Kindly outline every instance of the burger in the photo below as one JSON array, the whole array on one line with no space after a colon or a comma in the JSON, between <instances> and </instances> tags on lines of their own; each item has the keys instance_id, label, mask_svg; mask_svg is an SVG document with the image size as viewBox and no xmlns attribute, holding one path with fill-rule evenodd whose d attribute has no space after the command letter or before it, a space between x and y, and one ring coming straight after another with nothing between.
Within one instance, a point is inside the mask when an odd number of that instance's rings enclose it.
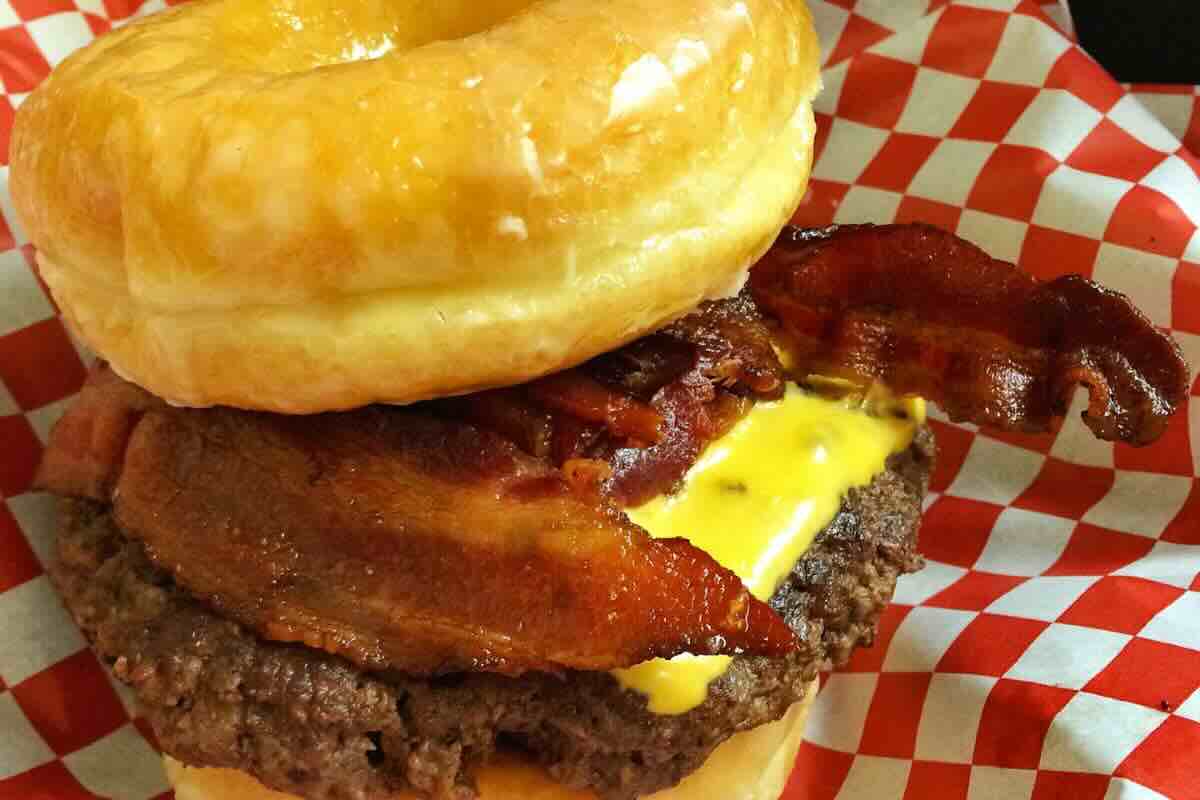
<instances>
[{"instance_id":1,"label":"burger","mask_svg":"<svg viewBox=\"0 0 1200 800\"><path fill-rule=\"evenodd\" d=\"M13 132L11 182L16 207L38 250L40 270L71 328L101 359L51 435L37 483L63 498L53 581L97 653L134 692L164 752L179 799L301 797L309 800L778 797L792 767L819 670L870 643L899 576L920 568L915 532L935 453L922 396L957 418L1015 430L1044 430L1063 414L1077 385L1091 392L1085 419L1098 435L1142 444L1155 438L1187 392L1180 351L1121 296L1076 277L1041 283L945 232L919 225L800 230L785 225L802 197L811 163L819 60L810 16L800 0L639 0L455 3L426 8L379 2L286 4L203 0L129 24L72 56L22 105Z\"/></svg>"}]
</instances>

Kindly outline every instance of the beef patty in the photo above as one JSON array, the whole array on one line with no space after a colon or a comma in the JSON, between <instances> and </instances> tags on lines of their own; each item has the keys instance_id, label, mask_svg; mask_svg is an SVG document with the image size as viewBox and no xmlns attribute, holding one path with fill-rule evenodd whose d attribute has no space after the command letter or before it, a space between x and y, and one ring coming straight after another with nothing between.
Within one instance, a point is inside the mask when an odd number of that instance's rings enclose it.
<instances>
[{"instance_id":1,"label":"beef patty","mask_svg":"<svg viewBox=\"0 0 1200 800\"><path fill-rule=\"evenodd\" d=\"M725 675L710 685L707 701L687 713L671 716L649 713L643 696L622 689L607 672L528 673L516 678L487 673L453 674L430 679L365 671L340 658L300 646L266 642L192 598L148 559L141 545L119 531L103 503L65 499L53 577L72 615L118 678L132 686L164 749L188 764L244 769L270 786L314 800L367 800L408 788L441 800L473 798L469 768L499 748L519 749L543 764L554 778L573 787L590 789L606 800L628 800L677 783L732 734L781 717L825 663L843 664L855 646L872 644L879 615L890 599L898 576L921 567L915 544L921 502L933 460L932 435L922 428L909 450L891 457L885 470L866 487L850 491L836 517L821 533L770 601L803 642L799 653L784 659L736 657Z\"/></svg>"}]
</instances>

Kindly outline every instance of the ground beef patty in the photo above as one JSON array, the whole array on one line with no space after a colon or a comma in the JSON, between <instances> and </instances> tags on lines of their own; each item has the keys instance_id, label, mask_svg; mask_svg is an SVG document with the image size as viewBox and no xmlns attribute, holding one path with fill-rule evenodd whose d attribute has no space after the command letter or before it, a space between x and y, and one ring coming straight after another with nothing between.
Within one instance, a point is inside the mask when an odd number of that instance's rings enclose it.
<instances>
[{"instance_id":1,"label":"ground beef patty","mask_svg":"<svg viewBox=\"0 0 1200 800\"><path fill-rule=\"evenodd\" d=\"M192 599L116 528L105 506L88 501L66 500L53 576L73 616L119 678L133 687L165 750L191 764L242 768L274 787L317 800L369 800L408 787L438 798L472 798L468 768L499 747L522 749L545 764L555 778L574 787L590 788L606 800L627 800L673 784L700 765L714 747L730 735L780 717L826 660L843 663L856 645L871 644L879 614L891 597L897 576L921 566L914 548L920 508L934 454L931 435L923 429L909 450L890 459L887 470L866 487L849 493L838 516L818 537L770 602L802 639L801 651L788 659L736 658L726 675L711 685L707 702L682 716L649 713L641 696L621 689L607 673L527 674L518 678L476 673L421 679L398 674L368 674L345 660L299 646L265 642Z\"/></svg>"}]
</instances>

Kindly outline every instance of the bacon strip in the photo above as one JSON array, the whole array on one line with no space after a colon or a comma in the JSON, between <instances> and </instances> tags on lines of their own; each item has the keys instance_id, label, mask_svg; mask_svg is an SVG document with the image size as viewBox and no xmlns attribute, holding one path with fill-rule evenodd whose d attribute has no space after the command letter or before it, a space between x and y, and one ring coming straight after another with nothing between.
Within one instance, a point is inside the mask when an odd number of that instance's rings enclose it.
<instances>
[{"instance_id":1,"label":"bacon strip","mask_svg":"<svg viewBox=\"0 0 1200 800\"><path fill-rule=\"evenodd\" d=\"M568 479L594 483L599 476L605 495L621 507L634 506L674 488L708 443L722 434L750 408L752 398L775 399L783 393L784 373L772 344L771 333L748 295L704 304L699 309L662 330L589 361L578 368L528 384L437 401L430 406L440 415L460 419L501 434L531 455L545 458L562 467L571 462Z\"/></svg>"},{"instance_id":2,"label":"bacon strip","mask_svg":"<svg viewBox=\"0 0 1200 800\"><path fill-rule=\"evenodd\" d=\"M1066 412L1075 387L1086 386L1091 398L1083 419L1098 437L1141 445L1154 441L1165 430L1169 417L1188 395L1188 369L1174 340L1157 330L1125 297L1075 275L1042 283L1009 263L990 258L982 250L946 232L924 225L863 226L808 230L787 228L751 274L750 290L759 307L782 324L795 365L801 371L884 382L897 392L922 395L940 404L951 417L1009 430L1043 431Z\"/></svg>"},{"instance_id":3,"label":"bacon strip","mask_svg":"<svg viewBox=\"0 0 1200 800\"><path fill-rule=\"evenodd\" d=\"M651 404L663 417L666 434L660 442L648 448L620 448L611 455L613 473L604 488L622 506L635 506L674 488L710 442L719 437L746 413L754 399L777 399L784 391L784 372L774 350L769 331L749 296L742 297L709 303L653 336L640 341L642 348L622 348L628 362L634 352L643 363L656 363L659 370L670 369L677 374L662 382L652 396ZM654 354L669 354L680 346L691 354L690 363L680 371L678 361ZM649 370L639 369L625 374L639 377Z\"/></svg>"},{"instance_id":4,"label":"bacon strip","mask_svg":"<svg viewBox=\"0 0 1200 800\"><path fill-rule=\"evenodd\" d=\"M497 432L529 454L541 458L550 457L555 441L555 421L553 415L522 396L519 391L508 388L484 391L437 401L436 405L447 416L469 422L485 429Z\"/></svg>"},{"instance_id":5,"label":"bacon strip","mask_svg":"<svg viewBox=\"0 0 1200 800\"><path fill-rule=\"evenodd\" d=\"M580 370L565 370L540 379L527 385L525 389L533 399L551 409L565 413L584 421L603 425L615 436L642 442L658 442L662 436L662 417L653 409L632 397L607 387Z\"/></svg>"},{"instance_id":6,"label":"bacon strip","mask_svg":"<svg viewBox=\"0 0 1200 800\"><path fill-rule=\"evenodd\" d=\"M38 478L43 488L112 502L118 522L188 589L265 637L323 648L371 668L409 671L607 669L680 652L781 655L797 648L794 634L734 576L684 540L654 540L615 509L659 493L680 479L704 447L743 414L753 399L778 397L785 374L772 348L785 346L796 370L886 382L899 392L920 393L942 404L952 417L1011 429L1042 430L1065 411L1072 390L1082 383L1092 394L1085 420L1101 436L1144 444L1157 436L1187 393L1188 375L1178 348L1122 297L1075 276L1043 284L949 234L922 226L864 226L812 231L789 229L753 272L746 295L711 305L659 332L577 368L524 386L408 408L382 408L300 418L223 410L174 410L101 367L55 430ZM775 341L758 308L776 320Z\"/></svg>"},{"instance_id":7,"label":"bacon strip","mask_svg":"<svg viewBox=\"0 0 1200 800\"><path fill-rule=\"evenodd\" d=\"M54 428L51 444L45 451L34 484L44 488L52 488L61 494L107 500L118 480L126 446L135 425L145 411L160 404L159 400L138 387L123 380L102 363L91 371L85 390L76 399Z\"/></svg>"},{"instance_id":8,"label":"bacon strip","mask_svg":"<svg viewBox=\"0 0 1200 800\"><path fill-rule=\"evenodd\" d=\"M486 669L515 675L526 670L607 669L680 653L784 655L798 647L794 634L768 606L750 595L738 578L684 539L654 540L599 496L596 477L570 481L550 463L533 458L495 434L409 408L373 407L354 412L297 417L219 409L170 409L132 386L115 392L114 377L104 369L92 376L64 425L55 429L40 486L59 492L77 489L73 467L52 455L66 448L116 480L90 484L89 495L113 502L117 522L188 590L266 638L323 648L372 669L394 668L417 674ZM93 449L67 439L108 417L124 418L140 410L125 447Z\"/></svg>"},{"instance_id":9,"label":"bacon strip","mask_svg":"<svg viewBox=\"0 0 1200 800\"><path fill-rule=\"evenodd\" d=\"M728 300L706 303L698 311L679 320L663 330L662 334L693 346L697 354L696 369L700 375L725 387L744 387L744 391L763 399L778 399L784 392L783 371L773 346L770 331L764 324L759 310L749 297L742 295Z\"/></svg>"}]
</instances>

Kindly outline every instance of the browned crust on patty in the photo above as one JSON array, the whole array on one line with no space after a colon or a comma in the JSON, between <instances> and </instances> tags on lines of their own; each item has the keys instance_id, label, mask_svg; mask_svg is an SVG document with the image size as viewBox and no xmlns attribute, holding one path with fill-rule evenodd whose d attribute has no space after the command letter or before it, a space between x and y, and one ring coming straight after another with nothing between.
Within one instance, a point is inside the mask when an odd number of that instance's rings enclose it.
<instances>
[{"instance_id":1,"label":"browned crust on patty","mask_svg":"<svg viewBox=\"0 0 1200 800\"><path fill-rule=\"evenodd\" d=\"M532 673L519 678L473 673L430 679L364 672L347 661L299 646L264 642L185 594L113 525L106 506L86 501L65 500L53 576L71 613L116 675L134 689L165 750L190 764L243 768L273 787L316 800L374 800L390 791L411 788L437 798L471 798L469 768L500 746L525 750L565 784L590 788L607 800L627 800L673 784L700 765L715 746L734 733L780 717L826 661L843 663L856 645L869 644L899 575L921 566L915 547L920 508L933 458L932 436L922 429L911 448L889 460L888 469L865 488L850 491L837 517L818 537L770 602L802 639L801 652L787 659L739 658L711 688L706 702L686 714L666 716L647 712L642 696L621 689L607 673L569 672L563 677Z\"/></svg>"}]
</instances>

